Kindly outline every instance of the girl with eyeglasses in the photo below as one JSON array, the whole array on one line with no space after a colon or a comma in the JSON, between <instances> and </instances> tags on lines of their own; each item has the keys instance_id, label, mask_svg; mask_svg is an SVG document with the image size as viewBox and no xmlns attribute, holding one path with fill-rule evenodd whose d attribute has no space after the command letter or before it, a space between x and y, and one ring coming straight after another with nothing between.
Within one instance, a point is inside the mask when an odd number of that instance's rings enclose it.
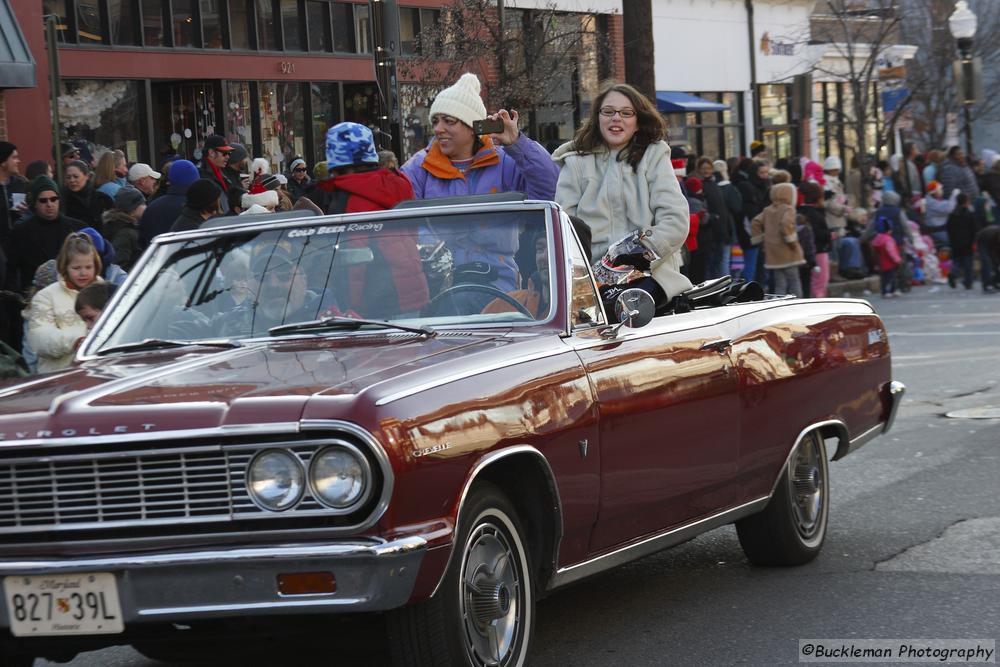
<instances>
[{"instance_id":1,"label":"girl with eyeglasses","mask_svg":"<svg viewBox=\"0 0 1000 667\"><path fill-rule=\"evenodd\" d=\"M27 343L38 357L37 370L43 373L62 369L70 366L76 349L86 335L86 325L75 309L76 297L80 290L101 280L102 263L98 252L87 234L76 232L67 236L56 259L56 267L59 279L33 295L28 311Z\"/></svg>"},{"instance_id":2,"label":"girl with eyeglasses","mask_svg":"<svg viewBox=\"0 0 1000 667\"><path fill-rule=\"evenodd\" d=\"M653 104L633 87L626 84L606 84L593 100L590 115L571 141L559 147L552 158L562 166L554 198L569 215L579 217L590 226L592 235L592 260L601 259L611 244L637 230L647 232L641 242L660 257L647 267L651 276L640 286L650 292L660 306L692 285L681 272L682 250L689 231L689 209L672 166L665 122Z\"/></svg>"}]
</instances>

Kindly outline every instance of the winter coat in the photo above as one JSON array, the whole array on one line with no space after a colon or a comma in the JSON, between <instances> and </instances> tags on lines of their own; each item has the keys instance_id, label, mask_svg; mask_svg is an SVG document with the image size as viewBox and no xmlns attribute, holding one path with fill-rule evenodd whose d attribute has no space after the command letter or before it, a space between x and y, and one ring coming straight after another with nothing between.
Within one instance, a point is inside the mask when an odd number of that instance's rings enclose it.
<instances>
[{"instance_id":1,"label":"winter coat","mask_svg":"<svg viewBox=\"0 0 1000 667\"><path fill-rule=\"evenodd\" d=\"M736 232L741 248L747 250L753 247L748 226L750 221L759 215L769 203L768 184L754 175L749 175L741 171L735 177L736 184L742 199L742 219L736 223Z\"/></svg>"},{"instance_id":2,"label":"winter coat","mask_svg":"<svg viewBox=\"0 0 1000 667\"><path fill-rule=\"evenodd\" d=\"M952 197L939 199L933 196L927 196L925 199L926 210L923 231L932 234L946 230L947 221L948 217L956 207L957 203L956 200L957 194L954 192Z\"/></svg>"},{"instance_id":3,"label":"winter coat","mask_svg":"<svg viewBox=\"0 0 1000 667\"><path fill-rule=\"evenodd\" d=\"M171 184L166 193L157 197L151 201L139 222L139 240L141 247L146 248L154 237L169 231L179 216L186 201L186 191L188 186L178 186Z\"/></svg>"},{"instance_id":4,"label":"winter coat","mask_svg":"<svg viewBox=\"0 0 1000 667\"><path fill-rule=\"evenodd\" d=\"M985 227L976 234L975 243L981 252L986 252L992 260L995 271L1000 265L1000 224L993 224Z\"/></svg>"},{"instance_id":5,"label":"winter coat","mask_svg":"<svg viewBox=\"0 0 1000 667\"><path fill-rule=\"evenodd\" d=\"M27 334L28 344L38 356L38 370L43 373L62 369L70 365L74 355L76 341L87 334L86 326L75 310L75 303L78 292L61 278L35 294L28 309L29 316Z\"/></svg>"},{"instance_id":6,"label":"winter coat","mask_svg":"<svg viewBox=\"0 0 1000 667\"><path fill-rule=\"evenodd\" d=\"M460 172L440 150L436 141L410 158L400 169L411 181L416 200L456 196L511 192L522 192L532 199L553 200L559 171L541 145L522 134L513 144L501 147L495 145L487 137L484 146L475 156L466 174Z\"/></svg>"},{"instance_id":7,"label":"winter coat","mask_svg":"<svg viewBox=\"0 0 1000 667\"><path fill-rule=\"evenodd\" d=\"M97 191L109 197L113 201L117 193L122 188L122 184L113 180L107 182L96 188Z\"/></svg>"},{"instance_id":8,"label":"winter coat","mask_svg":"<svg viewBox=\"0 0 1000 667\"><path fill-rule=\"evenodd\" d=\"M829 231L838 237L844 236L847 225L847 215L848 207L843 185L839 179L827 174L826 181L826 191L828 195L825 201L826 220Z\"/></svg>"},{"instance_id":9,"label":"winter coat","mask_svg":"<svg viewBox=\"0 0 1000 667\"><path fill-rule=\"evenodd\" d=\"M376 316L383 313L372 313L372 307L383 308L389 316L418 310L429 302L429 290L422 268L416 233L405 233L370 235L366 233L353 242L348 233L343 242L347 248L359 244L361 248L370 246L381 259L368 266L355 266L348 269L347 304L339 304L343 310L352 309L367 316ZM408 179L396 170L384 168L366 172L335 175L318 182L305 195L325 212L333 214L364 212L390 209L400 202L413 199L413 189ZM470 260L460 256L454 260L457 265Z\"/></svg>"},{"instance_id":10,"label":"winter coat","mask_svg":"<svg viewBox=\"0 0 1000 667\"><path fill-rule=\"evenodd\" d=\"M7 184L0 182L0 251L9 251L10 234L15 224L22 215L12 208L13 200L12 194L27 194L28 186L27 180L18 175L13 175Z\"/></svg>"},{"instance_id":11,"label":"winter coat","mask_svg":"<svg viewBox=\"0 0 1000 667\"><path fill-rule=\"evenodd\" d=\"M979 189L974 172L966 165L962 165L951 159L946 159L941 165L938 171L938 180L944 188L944 197L949 197L956 187L969 196L970 201L979 196Z\"/></svg>"},{"instance_id":12,"label":"winter coat","mask_svg":"<svg viewBox=\"0 0 1000 667\"><path fill-rule=\"evenodd\" d=\"M553 153L553 160L562 165L554 198L569 215L581 218L592 230L592 257L601 258L610 245L637 229L650 230L653 234L643 242L661 257L651 265L651 275L670 298L691 287L691 283L680 271L682 263L682 250L688 235L690 224L688 203L681 191L670 161L670 148L664 140L649 145L635 169L626 161L618 159L620 152L603 150L592 153L578 153L571 142L561 146Z\"/></svg>"},{"instance_id":13,"label":"winter coat","mask_svg":"<svg viewBox=\"0 0 1000 667\"><path fill-rule=\"evenodd\" d=\"M289 173L287 187L289 195L293 203L295 202L309 190L313 187L313 181L307 178L301 183L295 179Z\"/></svg>"},{"instance_id":14,"label":"winter coat","mask_svg":"<svg viewBox=\"0 0 1000 667\"><path fill-rule=\"evenodd\" d=\"M891 271L898 267L902 260L898 246L891 233L887 232L878 232L871 243L872 247L875 251L878 263L878 267L881 272Z\"/></svg>"},{"instance_id":15,"label":"winter coat","mask_svg":"<svg viewBox=\"0 0 1000 667\"><path fill-rule=\"evenodd\" d=\"M734 222L719 184L709 178L703 182L703 192L710 218L710 233L708 243L716 247L724 247L732 244L735 236Z\"/></svg>"},{"instance_id":16,"label":"winter coat","mask_svg":"<svg viewBox=\"0 0 1000 667\"><path fill-rule=\"evenodd\" d=\"M1000 172L995 168L993 168L984 175L984 189L989 193L996 205L1000 206Z\"/></svg>"},{"instance_id":17,"label":"winter coat","mask_svg":"<svg viewBox=\"0 0 1000 667\"><path fill-rule=\"evenodd\" d=\"M32 283L36 269L47 260L56 258L66 237L71 233L83 229L86 225L78 220L61 215L56 219L51 221L35 216L31 216L18 222L12 231L10 246L11 250L8 260L6 287L25 294Z\"/></svg>"},{"instance_id":18,"label":"winter coat","mask_svg":"<svg viewBox=\"0 0 1000 667\"><path fill-rule=\"evenodd\" d=\"M205 220L199 212L186 206L183 206L180 214L168 231L172 233L175 232L189 231L199 229Z\"/></svg>"},{"instance_id":19,"label":"winter coat","mask_svg":"<svg viewBox=\"0 0 1000 667\"><path fill-rule=\"evenodd\" d=\"M764 253L764 267L770 269L779 269L802 265L806 263L803 250L798 240L796 228L796 212L794 206L796 198L796 187L789 183L782 183L771 187L770 196L772 203L751 221L751 238L755 244L763 243Z\"/></svg>"},{"instance_id":20,"label":"winter coat","mask_svg":"<svg viewBox=\"0 0 1000 667\"><path fill-rule=\"evenodd\" d=\"M975 215L968 207L959 207L950 214L947 221L947 231L952 254L957 257L966 257L973 255L973 245L975 237L980 228Z\"/></svg>"},{"instance_id":21,"label":"winter coat","mask_svg":"<svg viewBox=\"0 0 1000 667\"><path fill-rule=\"evenodd\" d=\"M816 265L816 249L813 232L810 224L796 224L796 232L799 243L802 248L806 266L811 268Z\"/></svg>"},{"instance_id":22,"label":"winter coat","mask_svg":"<svg viewBox=\"0 0 1000 667\"><path fill-rule=\"evenodd\" d=\"M877 209L870 218L865 229L860 237L862 241L871 241L877 233L884 231L880 226L882 221L888 221L891 226L890 231L899 248L903 249L907 243L909 236L908 232L909 226L907 216L902 209L894 205L883 205Z\"/></svg>"},{"instance_id":23,"label":"winter coat","mask_svg":"<svg viewBox=\"0 0 1000 667\"><path fill-rule=\"evenodd\" d=\"M63 203L60 209L68 217L77 219L96 230L103 235L102 214L113 207L113 200L105 194L94 189L89 182L78 192L72 192L67 188L63 188Z\"/></svg>"},{"instance_id":24,"label":"winter coat","mask_svg":"<svg viewBox=\"0 0 1000 667\"><path fill-rule=\"evenodd\" d=\"M797 213L806 217L810 224L812 230L815 247L816 254L831 252L832 244L830 232L826 221L826 217L824 209L818 206L803 204L797 208Z\"/></svg>"},{"instance_id":25,"label":"winter coat","mask_svg":"<svg viewBox=\"0 0 1000 667\"><path fill-rule=\"evenodd\" d=\"M231 173L224 169L217 172L207 160L203 160L199 166L199 178L207 179L213 181L219 187L224 196L233 185L242 185L238 180L234 181L229 177ZM228 202L227 197L223 196L220 202L224 207L224 211L228 211Z\"/></svg>"},{"instance_id":26,"label":"winter coat","mask_svg":"<svg viewBox=\"0 0 1000 667\"><path fill-rule=\"evenodd\" d=\"M104 236L110 243L114 249L116 262L123 270L130 271L135 264L142 252L139 243L139 234L138 221L124 212L113 209L106 212L103 217L104 227Z\"/></svg>"}]
</instances>

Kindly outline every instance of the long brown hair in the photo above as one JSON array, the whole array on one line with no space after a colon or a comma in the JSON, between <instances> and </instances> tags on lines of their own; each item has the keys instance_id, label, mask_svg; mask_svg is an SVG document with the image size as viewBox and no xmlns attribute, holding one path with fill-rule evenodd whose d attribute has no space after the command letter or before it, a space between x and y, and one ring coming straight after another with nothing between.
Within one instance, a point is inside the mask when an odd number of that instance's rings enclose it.
<instances>
[{"instance_id":1,"label":"long brown hair","mask_svg":"<svg viewBox=\"0 0 1000 667\"><path fill-rule=\"evenodd\" d=\"M610 82L603 85L592 102L590 114L574 137L574 150L583 153L590 153L607 148L600 131L600 110L606 96L612 92L618 92L628 98L636 112L636 132L617 158L626 160L635 170L649 145L665 139L667 135L667 127L663 118L650 100L629 84Z\"/></svg>"},{"instance_id":2,"label":"long brown hair","mask_svg":"<svg viewBox=\"0 0 1000 667\"><path fill-rule=\"evenodd\" d=\"M94 186L99 187L109 182L115 181L116 177L115 169L118 163L124 156L120 151L110 150L103 154L99 160L95 171Z\"/></svg>"}]
</instances>

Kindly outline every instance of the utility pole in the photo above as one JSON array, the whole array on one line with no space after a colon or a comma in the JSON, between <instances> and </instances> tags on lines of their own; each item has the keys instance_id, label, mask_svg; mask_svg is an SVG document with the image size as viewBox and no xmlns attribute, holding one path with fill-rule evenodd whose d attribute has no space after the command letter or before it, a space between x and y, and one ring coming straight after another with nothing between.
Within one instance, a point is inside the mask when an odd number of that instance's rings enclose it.
<instances>
[{"instance_id":1,"label":"utility pole","mask_svg":"<svg viewBox=\"0 0 1000 667\"><path fill-rule=\"evenodd\" d=\"M396 59L399 55L399 19L397 0L369 0L369 8L375 75L379 95L378 128L376 135L376 143L380 149L391 149L401 162L403 158L402 149L401 114L399 104Z\"/></svg>"},{"instance_id":2,"label":"utility pole","mask_svg":"<svg viewBox=\"0 0 1000 667\"><path fill-rule=\"evenodd\" d=\"M57 49L58 45L57 38L57 22L59 18L55 15L49 14L44 17L45 25L49 67L50 104L51 108L51 129L53 141L54 162L56 181L60 186L63 182L63 163L61 150L59 109L58 104L60 85L59 58Z\"/></svg>"},{"instance_id":3,"label":"utility pole","mask_svg":"<svg viewBox=\"0 0 1000 667\"><path fill-rule=\"evenodd\" d=\"M652 11L651 0L629 0L622 3L625 69L625 80L655 103L656 99L656 88L654 62L654 44L652 24Z\"/></svg>"}]
</instances>

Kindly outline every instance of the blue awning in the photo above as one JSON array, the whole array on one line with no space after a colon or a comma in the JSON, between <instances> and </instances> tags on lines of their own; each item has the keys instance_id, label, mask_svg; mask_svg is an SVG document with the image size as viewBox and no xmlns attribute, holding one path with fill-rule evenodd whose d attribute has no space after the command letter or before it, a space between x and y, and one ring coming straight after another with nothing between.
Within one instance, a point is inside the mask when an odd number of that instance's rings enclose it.
<instances>
[{"instance_id":1,"label":"blue awning","mask_svg":"<svg viewBox=\"0 0 1000 667\"><path fill-rule=\"evenodd\" d=\"M7 88L29 88L36 86L35 63L19 25L8 0L0 0L0 89Z\"/></svg>"},{"instance_id":2,"label":"blue awning","mask_svg":"<svg viewBox=\"0 0 1000 667\"><path fill-rule=\"evenodd\" d=\"M656 96L658 110L663 113L680 112L719 111L731 109L729 105L707 100L692 94L676 91L657 91Z\"/></svg>"}]
</instances>

